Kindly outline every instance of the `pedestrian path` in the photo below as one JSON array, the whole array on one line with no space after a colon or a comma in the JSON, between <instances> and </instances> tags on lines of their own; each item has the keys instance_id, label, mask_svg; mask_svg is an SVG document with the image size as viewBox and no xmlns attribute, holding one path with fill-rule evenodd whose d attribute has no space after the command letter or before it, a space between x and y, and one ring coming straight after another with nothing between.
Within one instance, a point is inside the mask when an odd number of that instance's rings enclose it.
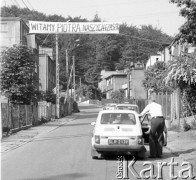
<instances>
[{"instance_id":1,"label":"pedestrian path","mask_svg":"<svg viewBox=\"0 0 196 180\"><path fill-rule=\"evenodd\" d=\"M1 153L5 153L13 150L27 143L32 141L33 139L38 137L40 135L44 135L42 134L48 133L54 130L62 125L67 123L75 119L78 115L74 114L73 115L64 117L64 118L59 119L55 119L41 125L29 128L30 129L22 130L7 137L4 137L1 141L1 147L0 151Z\"/></svg>"},{"instance_id":2,"label":"pedestrian path","mask_svg":"<svg viewBox=\"0 0 196 180\"><path fill-rule=\"evenodd\" d=\"M172 131L168 131L168 142L167 147L170 151L176 155L177 155L183 159L184 161L188 161L189 162L193 165L195 170L195 175L196 173L196 129L193 129L185 132L184 131L180 132Z\"/></svg>"}]
</instances>

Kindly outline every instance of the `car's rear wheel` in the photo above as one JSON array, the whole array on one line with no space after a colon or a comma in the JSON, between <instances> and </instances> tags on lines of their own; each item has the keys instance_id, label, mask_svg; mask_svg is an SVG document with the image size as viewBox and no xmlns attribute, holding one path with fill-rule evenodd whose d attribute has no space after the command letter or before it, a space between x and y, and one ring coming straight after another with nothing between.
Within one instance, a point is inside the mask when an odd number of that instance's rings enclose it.
<instances>
[{"instance_id":1,"label":"car's rear wheel","mask_svg":"<svg viewBox=\"0 0 196 180\"><path fill-rule=\"evenodd\" d=\"M102 153L98 152L94 149L91 147L91 155L92 159L102 159L104 157Z\"/></svg>"},{"instance_id":2,"label":"car's rear wheel","mask_svg":"<svg viewBox=\"0 0 196 180\"><path fill-rule=\"evenodd\" d=\"M92 156L92 159L98 159L98 156Z\"/></svg>"},{"instance_id":3,"label":"car's rear wheel","mask_svg":"<svg viewBox=\"0 0 196 180\"><path fill-rule=\"evenodd\" d=\"M138 159L143 160L145 157L145 150L141 150L143 151L139 151L136 156L137 156Z\"/></svg>"}]
</instances>

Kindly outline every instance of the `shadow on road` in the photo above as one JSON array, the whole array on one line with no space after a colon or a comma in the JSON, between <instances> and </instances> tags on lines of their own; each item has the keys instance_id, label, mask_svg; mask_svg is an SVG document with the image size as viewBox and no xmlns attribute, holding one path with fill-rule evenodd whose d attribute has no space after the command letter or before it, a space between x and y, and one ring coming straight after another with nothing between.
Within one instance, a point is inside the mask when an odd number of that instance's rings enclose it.
<instances>
[{"instance_id":1,"label":"shadow on road","mask_svg":"<svg viewBox=\"0 0 196 180\"><path fill-rule=\"evenodd\" d=\"M49 176L40 178L36 178L36 180L67 180L76 179L80 179L88 176L88 174L86 173L66 173L68 174L63 174L59 175ZM22 179L25 180L35 180L35 178L31 178L33 179Z\"/></svg>"},{"instance_id":2,"label":"shadow on road","mask_svg":"<svg viewBox=\"0 0 196 180\"><path fill-rule=\"evenodd\" d=\"M80 119L91 118L96 118L97 116L97 114L93 113L95 114L85 114L81 115L76 119Z\"/></svg>"},{"instance_id":3,"label":"shadow on road","mask_svg":"<svg viewBox=\"0 0 196 180\"><path fill-rule=\"evenodd\" d=\"M64 124L60 125L62 127L63 126L79 126L86 125L90 125L90 123L76 123L74 124ZM46 124L48 123L44 124L43 123L42 127L52 127L55 126L53 127L59 126L59 125L58 123L52 124ZM79 118L78 117L78 119L79 119Z\"/></svg>"},{"instance_id":4,"label":"shadow on road","mask_svg":"<svg viewBox=\"0 0 196 180\"><path fill-rule=\"evenodd\" d=\"M86 105L88 106L79 106L80 111L82 109L96 109L100 107L89 105L91 106Z\"/></svg>"},{"instance_id":5,"label":"shadow on road","mask_svg":"<svg viewBox=\"0 0 196 180\"><path fill-rule=\"evenodd\" d=\"M60 136L48 137L44 138L34 139L33 142L36 141L46 141L51 140L62 139L73 138L88 137L92 137L92 134L77 134L79 135L74 135Z\"/></svg>"},{"instance_id":6,"label":"shadow on road","mask_svg":"<svg viewBox=\"0 0 196 180\"><path fill-rule=\"evenodd\" d=\"M72 126L70 127L75 126L79 126L90 125L88 126L92 125L88 122L89 123L79 123L71 124L67 124L61 125L61 127L64 126Z\"/></svg>"},{"instance_id":7,"label":"shadow on road","mask_svg":"<svg viewBox=\"0 0 196 180\"><path fill-rule=\"evenodd\" d=\"M177 151L174 153L177 157L178 156L182 154L192 153L192 152L196 151L196 149L195 148L191 148L193 149L190 149L182 151Z\"/></svg>"},{"instance_id":8,"label":"shadow on road","mask_svg":"<svg viewBox=\"0 0 196 180\"><path fill-rule=\"evenodd\" d=\"M178 157L180 155L171 154L173 153L167 152L163 153L163 156L160 158L148 158L149 154L149 152L147 152L146 155L147 156L143 159L139 159L136 157L135 156L137 162L138 161L142 161L140 162L145 161L155 161L159 160L160 161L164 161L166 159L174 157ZM105 156L99 160L104 160L104 159L108 161L117 161L117 158L120 156L124 156L122 155L107 155ZM133 157L133 155L127 156L125 155L124 157L128 160L130 161L133 160L134 155Z\"/></svg>"}]
</instances>

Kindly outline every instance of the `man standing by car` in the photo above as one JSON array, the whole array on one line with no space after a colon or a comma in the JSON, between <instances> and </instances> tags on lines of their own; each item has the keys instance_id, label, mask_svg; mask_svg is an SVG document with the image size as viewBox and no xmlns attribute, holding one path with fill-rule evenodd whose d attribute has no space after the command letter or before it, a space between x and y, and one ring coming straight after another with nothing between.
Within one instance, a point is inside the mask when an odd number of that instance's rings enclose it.
<instances>
[{"instance_id":1,"label":"man standing by car","mask_svg":"<svg viewBox=\"0 0 196 180\"><path fill-rule=\"evenodd\" d=\"M160 104L156 103L154 99L150 99L149 102L149 103L145 108L140 114L142 116L146 114L147 113L149 113L151 117L151 127L149 136L149 140L150 154L149 158L156 158L156 157L160 158L162 154L162 144L163 144L161 140L162 138L165 125L165 119L163 116L162 107Z\"/></svg>"}]
</instances>

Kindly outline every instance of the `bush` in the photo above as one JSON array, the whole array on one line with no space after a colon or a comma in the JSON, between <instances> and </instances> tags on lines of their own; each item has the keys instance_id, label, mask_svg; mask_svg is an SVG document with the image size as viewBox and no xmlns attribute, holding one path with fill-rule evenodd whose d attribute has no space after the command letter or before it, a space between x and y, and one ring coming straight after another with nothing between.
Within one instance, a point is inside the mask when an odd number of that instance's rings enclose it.
<instances>
[{"instance_id":1,"label":"bush","mask_svg":"<svg viewBox=\"0 0 196 180\"><path fill-rule=\"evenodd\" d=\"M187 131L191 129L191 126L185 121L187 120L184 120L183 129L185 131Z\"/></svg>"}]
</instances>

